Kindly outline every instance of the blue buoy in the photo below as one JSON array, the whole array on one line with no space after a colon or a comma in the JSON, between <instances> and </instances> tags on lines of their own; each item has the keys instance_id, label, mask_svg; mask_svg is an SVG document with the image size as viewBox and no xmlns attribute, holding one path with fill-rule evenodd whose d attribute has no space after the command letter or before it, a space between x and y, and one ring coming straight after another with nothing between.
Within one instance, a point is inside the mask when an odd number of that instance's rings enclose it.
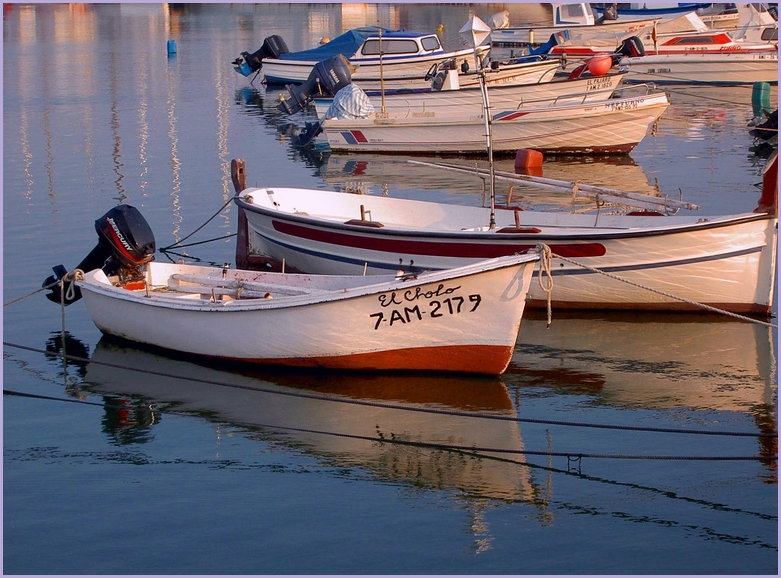
<instances>
[{"instance_id":1,"label":"blue buoy","mask_svg":"<svg viewBox=\"0 0 781 578\"><path fill-rule=\"evenodd\" d=\"M177 51L176 45L176 41L172 39L167 41L167 48L168 54L175 54Z\"/></svg>"}]
</instances>

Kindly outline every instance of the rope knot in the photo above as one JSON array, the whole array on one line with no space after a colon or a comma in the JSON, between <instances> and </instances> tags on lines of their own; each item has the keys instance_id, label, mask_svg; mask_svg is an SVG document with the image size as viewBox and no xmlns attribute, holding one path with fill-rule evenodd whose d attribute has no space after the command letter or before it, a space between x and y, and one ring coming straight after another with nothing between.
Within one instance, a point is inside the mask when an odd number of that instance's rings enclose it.
<instances>
[{"instance_id":1,"label":"rope knot","mask_svg":"<svg viewBox=\"0 0 781 578\"><path fill-rule=\"evenodd\" d=\"M533 250L540 254L540 272L538 279L541 290L547 294L547 326L549 327L552 322L552 307L551 303L553 286L553 280L551 271L553 254L551 248L546 244L539 242ZM547 275L547 282L544 282L543 277Z\"/></svg>"}]
</instances>

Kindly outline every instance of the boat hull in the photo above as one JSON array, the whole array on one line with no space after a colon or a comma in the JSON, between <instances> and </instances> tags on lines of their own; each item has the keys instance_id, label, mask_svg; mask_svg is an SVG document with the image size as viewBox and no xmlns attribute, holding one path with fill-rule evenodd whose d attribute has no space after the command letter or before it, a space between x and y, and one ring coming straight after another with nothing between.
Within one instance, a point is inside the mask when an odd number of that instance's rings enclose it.
<instances>
[{"instance_id":1,"label":"boat hull","mask_svg":"<svg viewBox=\"0 0 781 578\"><path fill-rule=\"evenodd\" d=\"M778 83L778 52L733 53L729 52L713 54L689 52L685 53L650 55L625 60L629 65L626 80L633 82L648 82L674 84L691 84L695 83L733 85L748 84L759 82Z\"/></svg>"},{"instance_id":2,"label":"boat hull","mask_svg":"<svg viewBox=\"0 0 781 578\"><path fill-rule=\"evenodd\" d=\"M380 58L351 58L350 63L358 67L351 75L354 82L401 81L422 80L432 65L451 58L457 59L459 64L464 61L474 64L474 52L471 48L465 50L396 57L385 55L380 63ZM298 84L305 82L318 61L285 59L265 58L261 68L267 84L277 85ZM487 52L486 48L480 52Z\"/></svg>"},{"instance_id":3,"label":"boat hull","mask_svg":"<svg viewBox=\"0 0 781 578\"><path fill-rule=\"evenodd\" d=\"M270 198L264 189L248 189L236 202L246 212L249 254L284 259L288 266L307 272L380 272L397 269L418 270L445 268L547 244L554 254L552 303L559 309L702 310L698 303L739 313L768 315L772 306L775 276L777 219L769 215L750 213L728 217L596 216L518 211L521 232L496 232L515 228L514 211L498 210L496 214L497 231L488 230L489 216L489 209L341 193L274 190ZM349 215L361 212L382 223L382 227L354 227L344 223ZM535 281L529 291L530 307L545 307L548 296Z\"/></svg>"},{"instance_id":4,"label":"boat hull","mask_svg":"<svg viewBox=\"0 0 781 578\"><path fill-rule=\"evenodd\" d=\"M579 105L524 108L494 113L491 126L493 152L514 152L522 148L529 148L556 154L608 153L629 153L646 135L649 128L670 104L665 94L619 99L614 99ZM481 116L456 117L434 113L430 116L415 118L396 116L355 119L326 119L322 124L330 148L336 152L347 152L484 153L486 149L485 122Z\"/></svg>"},{"instance_id":5,"label":"boat hull","mask_svg":"<svg viewBox=\"0 0 781 578\"><path fill-rule=\"evenodd\" d=\"M529 84L495 85L490 87L489 96L492 108L499 110L511 110L525 106L536 106L542 104L555 104L590 102L608 99L622 84L624 74L611 74L606 76L584 78L568 81L558 81ZM388 93L384 95L368 94L376 110L381 110L383 105L387 114L422 118L433 113L437 115L464 115L480 113L483 109L483 102L479 87L469 88L454 90L398 93ZM314 104L318 118L323 118L333 100L332 98L314 98Z\"/></svg>"},{"instance_id":6,"label":"boat hull","mask_svg":"<svg viewBox=\"0 0 781 578\"><path fill-rule=\"evenodd\" d=\"M282 289L270 288L271 298L223 300L205 288L202 294L174 295L165 289L173 273L211 275L219 282L220 269L189 266L149 263L146 282L151 292L111 286L100 269L86 274L80 285L87 310L101 332L140 343L201 356L277 365L352 370L398 370L439 371L497 375L503 372L512 356L537 255L525 255L487 262L463 270L401 278L355 277L343 288L333 276L318 277L272 273L238 272L256 283L282 277L285 286L322 287L323 283L332 285L316 292L289 297L279 296Z\"/></svg>"}]
</instances>

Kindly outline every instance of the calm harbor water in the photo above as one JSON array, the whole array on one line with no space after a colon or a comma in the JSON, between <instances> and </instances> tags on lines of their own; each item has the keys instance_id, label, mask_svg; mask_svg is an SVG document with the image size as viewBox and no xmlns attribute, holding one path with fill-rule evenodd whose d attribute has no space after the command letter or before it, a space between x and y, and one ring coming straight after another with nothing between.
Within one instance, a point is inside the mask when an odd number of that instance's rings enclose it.
<instances>
[{"instance_id":1,"label":"calm harbor water","mask_svg":"<svg viewBox=\"0 0 781 578\"><path fill-rule=\"evenodd\" d=\"M431 30L443 23L445 40L454 41L471 8L484 19L507 6L513 23L540 21L546 14L541 5L351 4L92 5L4 5L3 84L3 234L4 348L3 571L8 574L346 574L778 574L778 558L777 385L777 330L712 315L557 314L549 328L539 314L525 317L512 363L500 380L454 376L318 374L229 366L145 351L101 337L80 302L62 311L39 293L12 303L36 290L55 264L76 265L98 241L93 222L118 202L136 205L150 223L160 248L181 240L218 214L186 243L220 239L178 250L176 256L221 264L234 259L236 212L231 204L230 159L245 158L249 183L337 189L479 205L481 184L392 158L302 153L291 144L305 117L280 115L274 108L280 93L235 74L230 63L242 51L255 51L270 34L280 34L293 51L350 28L369 24ZM656 190L700 204L703 215L753 210L764 161L745 127L752 116L751 87L671 89L672 104L651 134L628 157L547 159L544 176L642 191ZM569 196L523 190L521 203L557 209L570 203ZM55 354L63 349L81 359L64 363ZM177 41L177 54L166 54L169 39ZM512 159L501 159L498 168L512 170Z\"/></svg>"}]
</instances>

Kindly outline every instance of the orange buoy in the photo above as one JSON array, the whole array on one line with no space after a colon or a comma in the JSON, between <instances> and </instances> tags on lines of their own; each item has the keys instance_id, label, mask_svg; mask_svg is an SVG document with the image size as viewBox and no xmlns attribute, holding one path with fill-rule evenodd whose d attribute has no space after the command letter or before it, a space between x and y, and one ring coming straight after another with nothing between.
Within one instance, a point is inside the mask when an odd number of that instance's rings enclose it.
<instances>
[{"instance_id":1,"label":"orange buoy","mask_svg":"<svg viewBox=\"0 0 781 578\"><path fill-rule=\"evenodd\" d=\"M594 55L588 62L588 69L591 74L595 76L601 76L607 74L612 66L612 55L605 53Z\"/></svg>"},{"instance_id":2,"label":"orange buoy","mask_svg":"<svg viewBox=\"0 0 781 578\"><path fill-rule=\"evenodd\" d=\"M543 162L543 156L541 152L533 149L519 149L516 154L515 163L515 169L516 173L528 174L528 170L532 168L538 168L542 166Z\"/></svg>"},{"instance_id":3,"label":"orange buoy","mask_svg":"<svg viewBox=\"0 0 781 578\"><path fill-rule=\"evenodd\" d=\"M531 149L519 149L516 154L515 165L515 170L516 174L523 174L531 176L542 176L543 154L537 150Z\"/></svg>"}]
</instances>

